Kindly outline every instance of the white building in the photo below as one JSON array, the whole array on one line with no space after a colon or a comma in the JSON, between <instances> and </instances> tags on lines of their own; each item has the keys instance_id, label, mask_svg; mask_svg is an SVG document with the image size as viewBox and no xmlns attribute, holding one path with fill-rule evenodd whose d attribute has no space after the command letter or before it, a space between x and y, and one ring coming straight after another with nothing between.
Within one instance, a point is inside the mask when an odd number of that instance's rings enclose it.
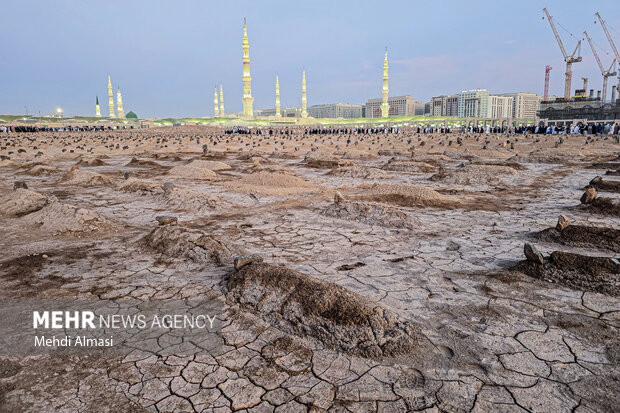
<instances>
[{"instance_id":1,"label":"white building","mask_svg":"<svg viewBox=\"0 0 620 413\"><path fill-rule=\"evenodd\" d=\"M512 117L515 119L536 119L537 113L540 109L540 105L542 97L533 93L528 93L519 92L515 93L508 93L500 95L505 96L512 97L513 101Z\"/></svg>"},{"instance_id":2,"label":"white building","mask_svg":"<svg viewBox=\"0 0 620 413\"><path fill-rule=\"evenodd\" d=\"M501 96L489 95L488 98L487 109L487 113L486 117L495 119L500 118L513 118L513 98L508 96Z\"/></svg>"},{"instance_id":3,"label":"white building","mask_svg":"<svg viewBox=\"0 0 620 413\"><path fill-rule=\"evenodd\" d=\"M414 116L416 112L415 100L409 95L402 96L390 97L388 98L389 110L389 117L398 116ZM366 118L381 118L381 105L382 101L381 97L376 99L369 99L366 104Z\"/></svg>"},{"instance_id":4,"label":"white building","mask_svg":"<svg viewBox=\"0 0 620 413\"><path fill-rule=\"evenodd\" d=\"M310 116L316 118L346 118L344 119L358 118L362 118L362 105L336 103L334 104L313 105L308 110Z\"/></svg>"},{"instance_id":5,"label":"white building","mask_svg":"<svg viewBox=\"0 0 620 413\"><path fill-rule=\"evenodd\" d=\"M301 117L302 108L282 108L281 113L282 117L291 118L296 118ZM275 116L276 111L274 107L271 109L263 109L254 111L254 115L257 117L268 117Z\"/></svg>"},{"instance_id":6,"label":"white building","mask_svg":"<svg viewBox=\"0 0 620 413\"><path fill-rule=\"evenodd\" d=\"M488 116L488 100L489 94L487 89L476 89L475 90L463 91L457 95L458 109L457 107L458 117L465 118L483 118Z\"/></svg>"}]
</instances>

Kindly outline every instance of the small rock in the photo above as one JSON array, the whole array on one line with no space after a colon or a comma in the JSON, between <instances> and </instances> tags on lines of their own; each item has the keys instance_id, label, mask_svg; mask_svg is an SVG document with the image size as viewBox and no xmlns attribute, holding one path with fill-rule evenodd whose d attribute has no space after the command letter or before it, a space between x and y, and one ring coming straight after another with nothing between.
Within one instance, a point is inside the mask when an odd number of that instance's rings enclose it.
<instances>
[{"instance_id":1,"label":"small rock","mask_svg":"<svg viewBox=\"0 0 620 413\"><path fill-rule=\"evenodd\" d=\"M556 223L556 229L557 231L561 231L563 230L570 225L570 220L566 215L562 214L558 217L557 225Z\"/></svg>"},{"instance_id":2,"label":"small rock","mask_svg":"<svg viewBox=\"0 0 620 413\"><path fill-rule=\"evenodd\" d=\"M131 174L130 172L125 172L124 175L124 179L126 180L130 178Z\"/></svg>"},{"instance_id":3,"label":"small rock","mask_svg":"<svg viewBox=\"0 0 620 413\"><path fill-rule=\"evenodd\" d=\"M17 189L21 188L22 189L28 189L26 182L22 181L15 181L14 184L14 190Z\"/></svg>"},{"instance_id":4,"label":"small rock","mask_svg":"<svg viewBox=\"0 0 620 413\"><path fill-rule=\"evenodd\" d=\"M159 223L159 225L177 224L178 222L178 218L174 216L157 216L156 219Z\"/></svg>"},{"instance_id":5,"label":"small rock","mask_svg":"<svg viewBox=\"0 0 620 413\"><path fill-rule=\"evenodd\" d=\"M170 182L165 182L163 186L164 191L167 191L175 187L175 185L174 184Z\"/></svg>"},{"instance_id":6,"label":"small rock","mask_svg":"<svg viewBox=\"0 0 620 413\"><path fill-rule=\"evenodd\" d=\"M524 245L524 253L528 261L534 262L537 263L544 265L544 258L542 254L531 244L526 242Z\"/></svg>"},{"instance_id":7,"label":"small rock","mask_svg":"<svg viewBox=\"0 0 620 413\"><path fill-rule=\"evenodd\" d=\"M596 190L593 188L588 188L584 193L579 201L583 204L590 204L596 198L597 194Z\"/></svg>"},{"instance_id":8,"label":"small rock","mask_svg":"<svg viewBox=\"0 0 620 413\"><path fill-rule=\"evenodd\" d=\"M591 180L589 184L595 186L601 183L602 183L603 179L601 176L597 176Z\"/></svg>"},{"instance_id":9,"label":"small rock","mask_svg":"<svg viewBox=\"0 0 620 413\"><path fill-rule=\"evenodd\" d=\"M76 170L79 170L79 167L76 165L75 165L71 167L70 172L72 172Z\"/></svg>"},{"instance_id":10,"label":"small rock","mask_svg":"<svg viewBox=\"0 0 620 413\"><path fill-rule=\"evenodd\" d=\"M339 203L345 201L345 199L343 195L338 191L336 191L334 195L334 203Z\"/></svg>"},{"instance_id":11,"label":"small rock","mask_svg":"<svg viewBox=\"0 0 620 413\"><path fill-rule=\"evenodd\" d=\"M263 262L263 257L257 254L251 254L253 255L235 257L234 260L234 269L239 270L247 265L248 265L254 262Z\"/></svg>"}]
</instances>

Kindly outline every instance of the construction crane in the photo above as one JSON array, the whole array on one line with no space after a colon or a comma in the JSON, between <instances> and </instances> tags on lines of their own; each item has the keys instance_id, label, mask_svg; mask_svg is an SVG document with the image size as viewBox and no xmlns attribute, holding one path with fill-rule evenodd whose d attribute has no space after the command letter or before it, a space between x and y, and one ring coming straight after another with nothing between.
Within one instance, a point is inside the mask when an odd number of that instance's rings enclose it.
<instances>
[{"instance_id":1,"label":"construction crane","mask_svg":"<svg viewBox=\"0 0 620 413\"><path fill-rule=\"evenodd\" d=\"M549 83L550 72L552 68L551 66L547 65L545 68L545 75L544 90L543 101L547 101L548 97Z\"/></svg>"},{"instance_id":2,"label":"construction crane","mask_svg":"<svg viewBox=\"0 0 620 413\"><path fill-rule=\"evenodd\" d=\"M605 21L602 18L598 12L595 13L595 14L600 22L601 25L604 31L606 36L615 56L616 62L617 60L620 64L620 55L607 28ZM618 89L620 92L620 75L619 77Z\"/></svg>"},{"instance_id":3,"label":"construction crane","mask_svg":"<svg viewBox=\"0 0 620 413\"><path fill-rule=\"evenodd\" d=\"M605 104L606 100L607 88L608 77L614 76L618 75L616 71L612 72L612 68L615 65L616 59L614 58L608 70L605 70L602 64L591 39L586 31L584 31L585 36L596 59L598 65L601 71L603 77L603 81L602 98L601 103Z\"/></svg>"},{"instance_id":4,"label":"construction crane","mask_svg":"<svg viewBox=\"0 0 620 413\"><path fill-rule=\"evenodd\" d=\"M566 101L570 100L570 95L572 76L572 64L583 61L581 56L574 57L581 44L581 40L579 40L572 55L568 56L561 39L554 24L552 16L549 13L545 7L543 10L545 13L561 50L566 64L565 81L564 98Z\"/></svg>"}]
</instances>

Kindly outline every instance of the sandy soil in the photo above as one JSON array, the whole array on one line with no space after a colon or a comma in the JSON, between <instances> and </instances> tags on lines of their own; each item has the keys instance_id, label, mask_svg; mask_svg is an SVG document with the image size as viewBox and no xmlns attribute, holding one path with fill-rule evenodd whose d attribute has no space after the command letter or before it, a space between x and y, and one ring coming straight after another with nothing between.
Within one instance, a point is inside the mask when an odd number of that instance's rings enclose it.
<instances>
[{"instance_id":1,"label":"sandy soil","mask_svg":"<svg viewBox=\"0 0 620 413\"><path fill-rule=\"evenodd\" d=\"M620 248L619 145L612 137L558 136L461 135L303 135L300 129L287 135L232 135L212 127L178 127L98 133L43 133L0 136L0 295L2 299L118 300L132 298L143 301L213 297L222 304L220 347L203 355L132 353L128 355L20 355L0 353L0 411L247 412L612 412L620 405L620 293L618 252ZM589 205L579 203L585 188L596 175L597 200ZM543 256L544 265L524 259L524 242L533 243ZM235 271L235 256L261 256L257 260ZM572 223L561 232L555 228L559 214L567 215ZM157 216L175 216L178 223L158 224Z\"/></svg>"}]
</instances>

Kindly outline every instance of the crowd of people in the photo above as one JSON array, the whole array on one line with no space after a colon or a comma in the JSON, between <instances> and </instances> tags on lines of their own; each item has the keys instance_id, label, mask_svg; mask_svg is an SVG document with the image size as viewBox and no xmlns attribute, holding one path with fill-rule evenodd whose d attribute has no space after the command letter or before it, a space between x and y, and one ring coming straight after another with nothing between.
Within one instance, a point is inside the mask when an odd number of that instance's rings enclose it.
<instances>
[{"instance_id":1,"label":"crowd of people","mask_svg":"<svg viewBox=\"0 0 620 413\"><path fill-rule=\"evenodd\" d=\"M19 125L0 125L0 133L23 133L46 132L66 132L64 131L73 132L98 131L107 131L115 129L110 126L71 126L55 127L41 126Z\"/></svg>"},{"instance_id":2,"label":"crowd of people","mask_svg":"<svg viewBox=\"0 0 620 413\"><path fill-rule=\"evenodd\" d=\"M225 135L300 135L332 135L336 134L355 135L378 134L397 134L411 132L419 134L481 133L492 134L542 134L546 135L567 134L598 135L618 135L620 131L620 125L617 121L613 123L594 123L570 125L549 125L535 124L524 126L474 126L473 124L456 126L437 126L375 127L307 127L296 126L288 127L272 127L268 128L258 127L251 128L238 126L224 130ZM57 132L69 131L70 132L105 131L114 130L109 126L73 126L55 127L20 125L0 125L0 133Z\"/></svg>"},{"instance_id":3,"label":"crowd of people","mask_svg":"<svg viewBox=\"0 0 620 413\"><path fill-rule=\"evenodd\" d=\"M620 123L612 123L581 124L564 126L536 124L524 126L493 126L489 125L483 126L464 125L453 127L429 126L383 127L301 127L297 126L291 127L265 128L259 128L236 127L226 130L224 134L265 135L287 135L291 134L316 135L330 135L339 134L350 135L395 134L405 133L430 134L472 133L487 134L541 134L545 135L568 134L597 135L619 135Z\"/></svg>"}]
</instances>

